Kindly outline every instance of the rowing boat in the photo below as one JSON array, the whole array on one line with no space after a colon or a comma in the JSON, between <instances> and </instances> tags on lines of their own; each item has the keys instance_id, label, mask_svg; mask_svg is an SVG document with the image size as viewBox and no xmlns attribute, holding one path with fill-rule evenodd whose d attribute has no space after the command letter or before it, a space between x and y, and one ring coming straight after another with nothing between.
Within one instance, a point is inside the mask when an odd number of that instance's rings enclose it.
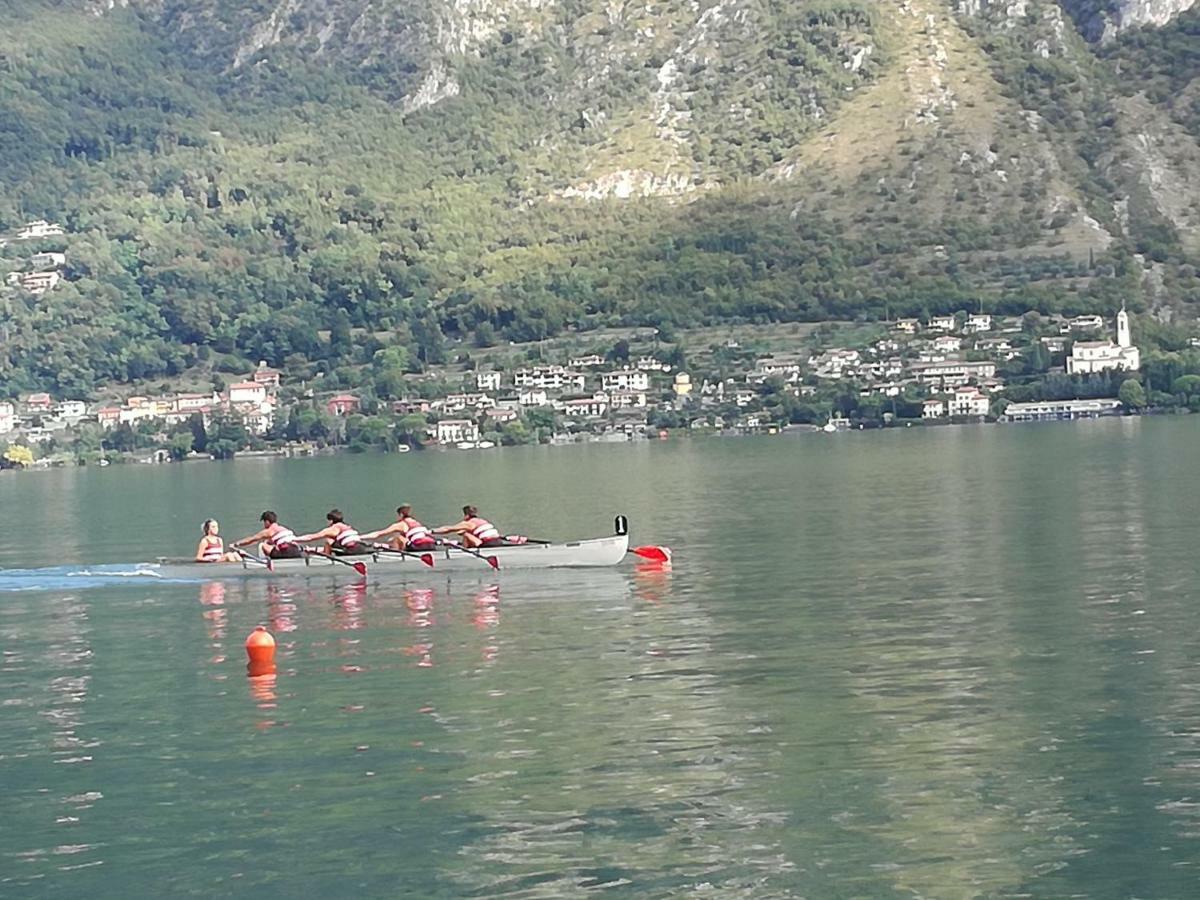
<instances>
[{"instance_id":1,"label":"rowing boat","mask_svg":"<svg viewBox=\"0 0 1200 900\"><path fill-rule=\"evenodd\" d=\"M138 568L147 574L169 579L221 579L225 578L309 576L314 577L359 577L347 563L363 562L373 577L397 573L402 576L429 575L515 570L568 569L613 567L620 563L629 550L628 527L624 516L615 519L614 535L571 542L530 542L481 548L474 554L456 546L440 545L434 550L403 554L387 551L331 558L313 552L302 558L272 560L269 565L253 557L230 563L201 563L161 558L156 563L140 564ZM432 567L421 559L430 556Z\"/></svg>"}]
</instances>

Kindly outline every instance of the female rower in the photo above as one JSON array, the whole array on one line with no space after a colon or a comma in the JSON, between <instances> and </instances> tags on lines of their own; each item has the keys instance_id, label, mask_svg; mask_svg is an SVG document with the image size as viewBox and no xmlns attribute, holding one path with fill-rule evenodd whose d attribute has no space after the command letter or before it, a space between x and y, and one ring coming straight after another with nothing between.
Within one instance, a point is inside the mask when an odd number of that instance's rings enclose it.
<instances>
[{"instance_id":1,"label":"female rower","mask_svg":"<svg viewBox=\"0 0 1200 900\"><path fill-rule=\"evenodd\" d=\"M437 546L430 529L411 516L411 505L403 504L396 509L397 521L382 529L364 534L361 537L366 540L391 537L390 544L397 550L428 550Z\"/></svg>"},{"instance_id":2,"label":"female rower","mask_svg":"<svg viewBox=\"0 0 1200 900\"><path fill-rule=\"evenodd\" d=\"M488 521L479 516L478 511L474 506L466 505L463 509L463 520L453 525L441 526L432 530L434 534L456 533L461 535L464 546L471 548L494 546L502 544L503 540L497 528Z\"/></svg>"},{"instance_id":3,"label":"female rower","mask_svg":"<svg viewBox=\"0 0 1200 900\"><path fill-rule=\"evenodd\" d=\"M235 552L224 550L223 540L219 536L219 523L214 519L206 519L202 527L202 535L195 556L195 561L208 563L227 562L235 562L240 560L239 555Z\"/></svg>"},{"instance_id":4,"label":"female rower","mask_svg":"<svg viewBox=\"0 0 1200 900\"><path fill-rule=\"evenodd\" d=\"M299 536L295 539L301 543L324 540L325 544L324 553L332 555L349 555L371 553L371 548L364 543L358 532L344 521L343 513L337 509L333 509L325 516L330 525L317 532Z\"/></svg>"},{"instance_id":5,"label":"female rower","mask_svg":"<svg viewBox=\"0 0 1200 900\"><path fill-rule=\"evenodd\" d=\"M233 543L233 547L246 546L258 541L260 556L276 559L303 557L304 551L292 530L278 523L277 514L273 511L268 510L261 513L260 520L264 526L260 531Z\"/></svg>"}]
</instances>

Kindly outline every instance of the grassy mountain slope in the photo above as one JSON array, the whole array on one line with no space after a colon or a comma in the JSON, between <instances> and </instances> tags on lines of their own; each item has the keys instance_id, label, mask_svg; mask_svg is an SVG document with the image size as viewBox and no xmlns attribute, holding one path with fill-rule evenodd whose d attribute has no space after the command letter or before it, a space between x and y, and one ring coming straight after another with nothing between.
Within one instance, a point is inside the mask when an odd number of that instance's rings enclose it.
<instances>
[{"instance_id":1,"label":"grassy mountain slope","mask_svg":"<svg viewBox=\"0 0 1200 900\"><path fill-rule=\"evenodd\" d=\"M535 339L572 325L871 317L980 304L993 309L1111 309L1123 299L1191 315L1198 252L1195 10L1159 30L1133 31L1102 47L1088 42L1058 4L1043 0L999 6L931 0L707 0L697 3L489 0L382 3L363 0L285 0L236 4L176 0L118 5L21 0L0 6L0 227L46 215L69 226L67 283L38 299L7 289L0 387L85 391L102 382L170 375L214 354L310 369L365 362L410 369L444 355L446 337ZM30 247L13 244L0 251L14 269ZM339 341L355 325L374 337Z\"/></svg>"}]
</instances>

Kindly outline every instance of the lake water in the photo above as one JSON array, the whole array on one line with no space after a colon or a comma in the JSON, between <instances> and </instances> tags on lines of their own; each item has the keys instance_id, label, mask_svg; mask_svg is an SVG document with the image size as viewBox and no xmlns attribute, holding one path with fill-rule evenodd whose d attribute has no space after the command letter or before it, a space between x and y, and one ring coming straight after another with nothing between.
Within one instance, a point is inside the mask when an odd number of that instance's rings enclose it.
<instances>
[{"instance_id":1,"label":"lake water","mask_svg":"<svg viewBox=\"0 0 1200 900\"><path fill-rule=\"evenodd\" d=\"M798 897L977 896L1196 897L1200 886L1200 634L1196 626L1200 417L598 446L16 473L0 476L0 566L95 564L191 553L206 515L220 517L226 538L248 533L265 506L296 528L317 527L333 504L361 528L382 525L403 499L431 524L473 501L506 531L569 539L608 533L615 512L629 516L635 542L673 546L675 567L507 579L504 573L417 585L302 581L189 584L53 582L53 590L0 592L0 896L252 896L566 897L601 891L629 896ZM277 676L247 678L243 640L261 622L279 639Z\"/></svg>"}]
</instances>

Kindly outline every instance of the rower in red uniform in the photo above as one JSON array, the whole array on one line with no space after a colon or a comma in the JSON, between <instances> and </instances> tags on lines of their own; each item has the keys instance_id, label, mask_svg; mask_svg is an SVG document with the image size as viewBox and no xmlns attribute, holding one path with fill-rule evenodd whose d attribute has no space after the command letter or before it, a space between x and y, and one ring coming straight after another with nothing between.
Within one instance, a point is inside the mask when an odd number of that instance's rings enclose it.
<instances>
[{"instance_id":1,"label":"rower in red uniform","mask_svg":"<svg viewBox=\"0 0 1200 900\"><path fill-rule=\"evenodd\" d=\"M468 505L463 507L463 520L453 525L441 526L432 530L434 534L442 534L455 533L461 535L463 545L469 548L489 547L503 544L503 540L497 528L488 521L479 516L478 511L474 506Z\"/></svg>"},{"instance_id":2,"label":"rower in red uniform","mask_svg":"<svg viewBox=\"0 0 1200 900\"><path fill-rule=\"evenodd\" d=\"M364 543L357 530L345 522L343 513L337 509L333 509L325 515L329 525L320 531L296 537L296 542L303 543L321 540L325 541L324 552L329 555L350 555L370 553L372 549Z\"/></svg>"},{"instance_id":3,"label":"rower in red uniform","mask_svg":"<svg viewBox=\"0 0 1200 900\"><path fill-rule=\"evenodd\" d=\"M265 527L254 534L233 543L233 547L245 546L259 541L259 555L275 559L295 558L302 557L304 552L293 531L285 526L279 524L276 513L269 510L261 513L260 520Z\"/></svg>"},{"instance_id":4,"label":"rower in red uniform","mask_svg":"<svg viewBox=\"0 0 1200 900\"><path fill-rule=\"evenodd\" d=\"M206 519L202 527L202 535L194 558L196 562L215 563L240 561L240 556L235 552L225 552L223 541L219 536L219 523L214 519Z\"/></svg>"},{"instance_id":5,"label":"rower in red uniform","mask_svg":"<svg viewBox=\"0 0 1200 900\"><path fill-rule=\"evenodd\" d=\"M391 537L389 542L396 550L407 550L420 551L432 549L437 545L430 530L411 515L411 506L406 503L397 508L397 521L382 529L363 534L363 540Z\"/></svg>"}]
</instances>

